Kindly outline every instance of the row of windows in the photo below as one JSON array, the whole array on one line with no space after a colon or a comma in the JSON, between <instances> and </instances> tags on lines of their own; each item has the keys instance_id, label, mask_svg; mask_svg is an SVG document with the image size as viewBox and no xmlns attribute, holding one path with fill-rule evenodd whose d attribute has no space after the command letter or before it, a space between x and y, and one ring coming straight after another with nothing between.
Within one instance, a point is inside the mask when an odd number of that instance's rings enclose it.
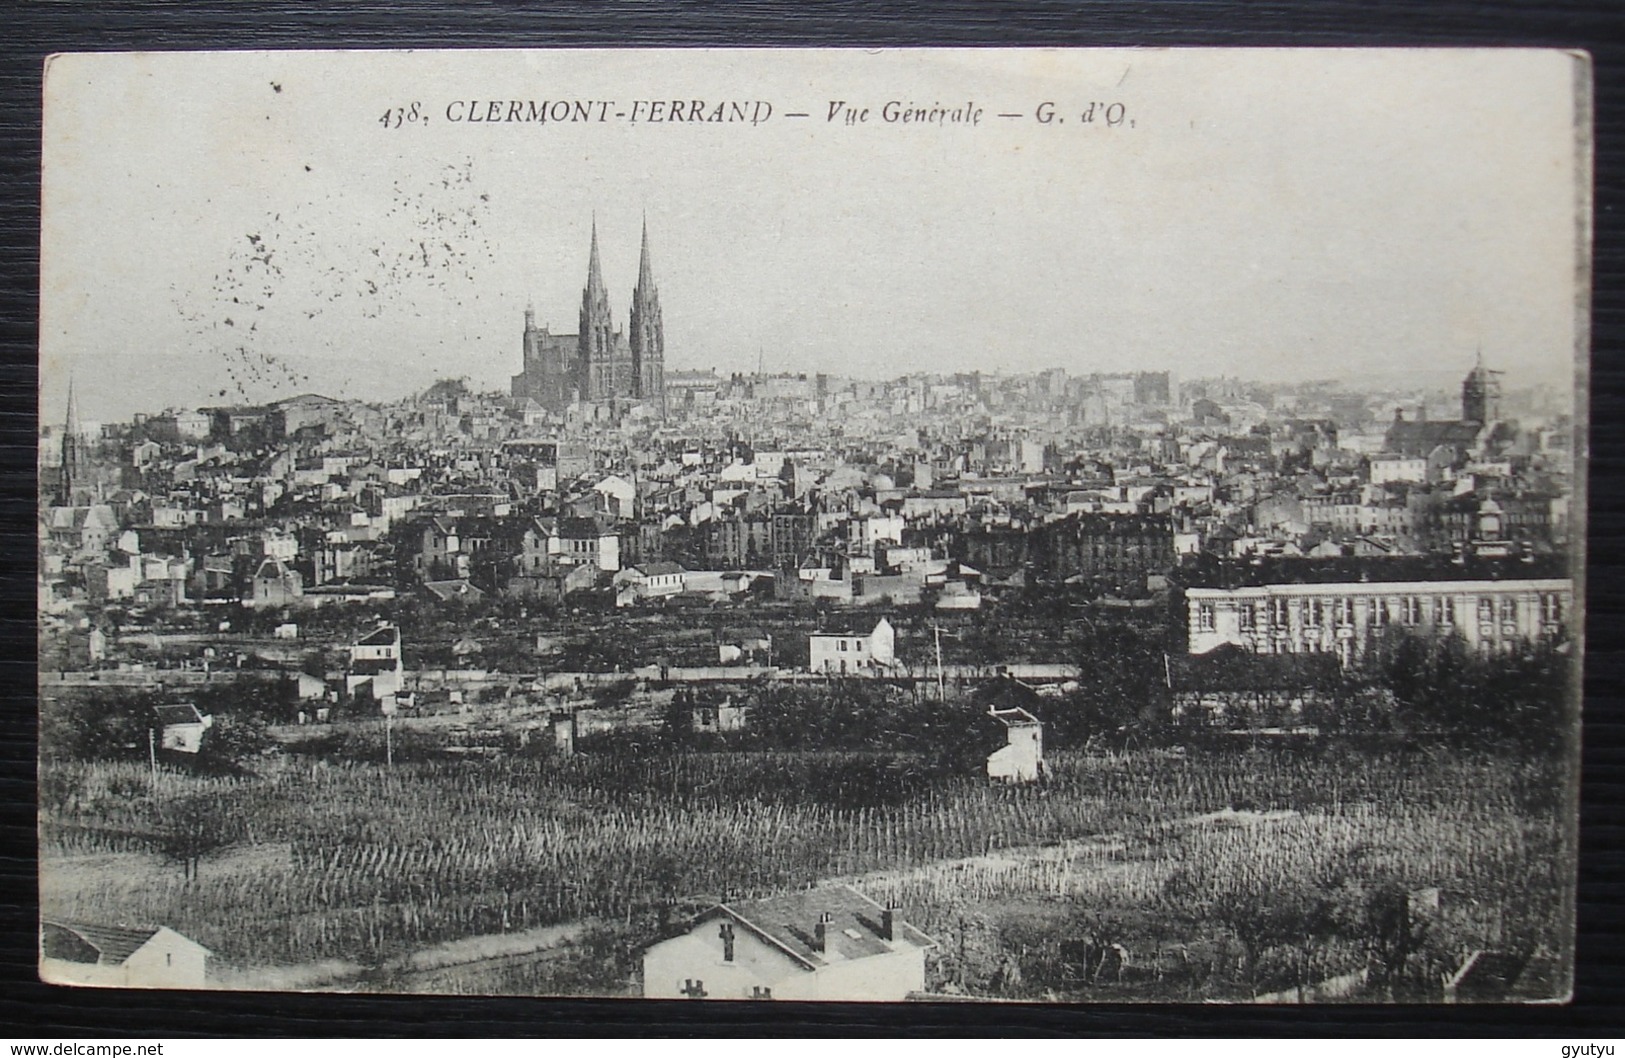
<instances>
[{"instance_id":1,"label":"row of windows","mask_svg":"<svg viewBox=\"0 0 1625 1058\"><path fill-rule=\"evenodd\" d=\"M1327 599L1313 598L1299 601L1277 598L1254 604L1241 604L1237 610L1239 629L1249 632L1261 627L1288 628L1292 622L1292 613L1296 608L1301 626L1312 628L1331 626L1348 627L1356 624L1358 611L1353 596ZM1400 596L1392 606L1380 599L1369 599L1363 608L1366 623L1373 627L1385 627L1392 619L1405 626L1419 625L1426 619L1437 625L1454 625L1457 621L1457 598L1452 596L1432 597ZM1519 622L1521 615L1521 601L1517 597L1505 596L1500 598L1478 597L1475 615L1480 624ZM1539 616L1541 624L1556 624L1563 620L1563 596L1557 593L1541 593L1538 598ZM1199 632L1213 632L1216 627L1217 614L1216 603L1202 602L1198 604L1197 625Z\"/></svg>"}]
</instances>

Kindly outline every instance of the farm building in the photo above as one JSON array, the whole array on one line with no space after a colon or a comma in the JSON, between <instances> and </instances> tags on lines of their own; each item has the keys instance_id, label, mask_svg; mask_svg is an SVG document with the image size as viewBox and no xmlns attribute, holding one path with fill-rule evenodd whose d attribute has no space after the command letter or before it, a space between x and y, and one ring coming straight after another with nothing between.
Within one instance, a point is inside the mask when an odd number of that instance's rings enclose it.
<instances>
[{"instance_id":1,"label":"farm building","mask_svg":"<svg viewBox=\"0 0 1625 1058\"><path fill-rule=\"evenodd\" d=\"M166 927L136 929L47 919L41 922L40 977L47 982L61 985L164 988L206 988L208 949Z\"/></svg>"},{"instance_id":2,"label":"farm building","mask_svg":"<svg viewBox=\"0 0 1625 1058\"><path fill-rule=\"evenodd\" d=\"M1003 725L1006 731L1006 744L989 755L986 762L986 771L990 779L1014 783L1036 782L1043 775L1043 725L1033 714L1019 707L989 709L989 714Z\"/></svg>"},{"instance_id":3,"label":"farm building","mask_svg":"<svg viewBox=\"0 0 1625 1058\"><path fill-rule=\"evenodd\" d=\"M203 715L193 704L159 705L154 709L160 729L159 747L163 749L176 752L195 754L201 750L204 734L213 724L213 716Z\"/></svg>"},{"instance_id":4,"label":"farm building","mask_svg":"<svg viewBox=\"0 0 1625 1058\"><path fill-rule=\"evenodd\" d=\"M896 1002L924 989L926 951L936 946L932 939L905 921L895 905L882 906L848 886L831 886L765 899L719 904L698 916L686 932L653 945L643 953L643 996L655 998L763 999Z\"/></svg>"}]
</instances>

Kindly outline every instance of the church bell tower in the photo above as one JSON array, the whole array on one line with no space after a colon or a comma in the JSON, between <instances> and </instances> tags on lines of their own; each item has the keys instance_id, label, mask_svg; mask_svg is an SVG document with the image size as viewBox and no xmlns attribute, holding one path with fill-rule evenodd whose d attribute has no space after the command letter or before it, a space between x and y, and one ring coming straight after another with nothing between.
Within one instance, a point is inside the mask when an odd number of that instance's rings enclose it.
<instances>
[{"instance_id":1,"label":"church bell tower","mask_svg":"<svg viewBox=\"0 0 1625 1058\"><path fill-rule=\"evenodd\" d=\"M1481 350L1474 366L1462 383L1462 421L1467 422L1485 424L1497 421L1500 416L1499 404L1501 393L1500 373L1485 368Z\"/></svg>"}]
</instances>

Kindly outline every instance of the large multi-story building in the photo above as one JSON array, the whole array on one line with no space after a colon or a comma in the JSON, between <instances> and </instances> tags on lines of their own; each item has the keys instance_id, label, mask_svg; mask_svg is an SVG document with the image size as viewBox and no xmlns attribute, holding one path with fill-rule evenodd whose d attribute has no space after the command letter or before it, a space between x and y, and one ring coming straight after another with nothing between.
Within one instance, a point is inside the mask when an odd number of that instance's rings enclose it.
<instances>
[{"instance_id":1,"label":"large multi-story building","mask_svg":"<svg viewBox=\"0 0 1625 1058\"><path fill-rule=\"evenodd\" d=\"M614 329L609 298L602 274L595 222L592 233L587 282L583 290L576 334L554 334L545 326L536 326L534 309L526 308L523 338L523 370L512 378L511 395L517 400L533 400L552 413L562 413L571 402L641 402L665 413L664 332L658 291L653 277L647 226L643 230L639 274L632 300L628 333Z\"/></svg>"},{"instance_id":2,"label":"large multi-story building","mask_svg":"<svg viewBox=\"0 0 1625 1058\"><path fill-rule=\"evenodd\" d=\"M1167 515L1076 513L1038 527L1029 534L1028 559L1033 574L1043 581L1060 582L1076 578L1111 591L1144 590L1147 576L1166 572L1175 563L1172 522Z\"/></svg>"},{"instance_id":3,"label":"large multi-story building","mask_svg":"<svg viewBox=\"0 0 1625 1058\"><path fill-rule=\"evenodd\" d=\"M1407 629L1432 638L1459 636L1472 650L1508 651L1522 644L1560 639L1572 612L1574 587L1568 576L1540 576L1560 570L1533 568L1520 578L1512 568L1488 567L1433 579L1409 579L1414 570L1392 560L1374 560L1355 569L1313 569L1311 575L1289 579L1265 576L1226 586L1191 586L1185 591L1189 653L1201 655L1227 643L1263 654L1333 653L1347 665L1362 656L1374 640L1391 629Z\"/></svg>"}]
</instances>

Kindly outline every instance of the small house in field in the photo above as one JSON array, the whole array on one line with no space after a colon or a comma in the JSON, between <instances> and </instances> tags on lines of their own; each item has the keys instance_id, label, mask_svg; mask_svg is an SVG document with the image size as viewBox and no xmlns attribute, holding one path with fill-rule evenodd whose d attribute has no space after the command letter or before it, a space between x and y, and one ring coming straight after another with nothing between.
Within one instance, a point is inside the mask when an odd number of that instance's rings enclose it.
<instances>
[{"instance_id":1,"label":"small house in field","mask_svg":"<svg viewBox=\"0 0 1625 1058\"><path fill-rule=\"evenodd\" d=\"M574 753L576 729L576 718L574 713L554 713L549 722L555 752L563 756L570 756Z\"/></svg>"},{"instance_id":2,"label":"small house in field","mask_svg":"<svg viewBox=\"0 0 1625 1058\"><path fill-rule=\"evenodd\" d=\"M985 768L989 779L1012 783L1037 782L1043 775L1043 759L1042 724L1031 712L1019 707L989 709L989 715L1002 724L1006 732L1006 744L988 756Z\"/></svg>"},{"instance_id":3,"label":"small house in field","mask_svg":"<svg viewBox=\"0 0 1625 1058\"><path fill-rule=\"evenodd\" d=\"M192 754L200 752L205 733L213 724L213 716L201 714L196 706L189 704L161 705L154 708L160 730L159 745L164 750Z\"/></svg>"},{"instance_id":4,"label":"small house in field","mask_svg":"<svg viewBox=\"0 0 1625 1058\"><path fill-rule=\"evenodd\" d=\"M691 710L691 726L694 733L717 734L736 732L746 728L746 709L744 705L735 703L731 696L718 703L696 703Z\"/></svg>"},{"instance_id":5,"label":"small house in field","mask_svg":"<svg viewBox=\"0 0 1625 1058\"><path fill-rule=\"evenodd\" d=\"M901 909L893 904L883 906L847 886L837 885L758 900L720 903L695 918L685 932L650 946L643 954L643 996L650 998L760 999L897 1002L925 988L925 953L936 945L930 937L904 921Z\"/></svg>"},{"instance_id":6,"label":"small house in field","mask_svg":"<svg viewBox=\"0 0 1625 1058\"><path fill-rule=\"evenodd\" d=\"M58 985L163 988L206 988L209 950L166 926L138 929L46 919L41 922L40 978Z\"/></svg>"}]
</instances>

